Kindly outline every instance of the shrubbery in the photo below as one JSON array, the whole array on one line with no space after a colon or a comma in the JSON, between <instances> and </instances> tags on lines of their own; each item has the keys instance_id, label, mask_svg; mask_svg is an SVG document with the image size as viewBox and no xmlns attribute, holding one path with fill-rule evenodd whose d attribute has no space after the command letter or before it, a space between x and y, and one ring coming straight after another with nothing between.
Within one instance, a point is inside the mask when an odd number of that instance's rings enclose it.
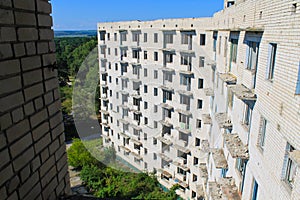
<instances>
[{"instance_id":1,"label":"shrubbery","mask_svg":"<svg viewBox=\"0 0 300 200\"><path fill-rule=\"evenodd\" d=\"M83 142L79 139L74 139L72 146L67 150L70 165L76 167L82 168L80 175L81 178L93 194L98 197L103 198L128 199L154 199L175 200L179 199L175 192L178 186L174 186L170 191L166 192L162 191L154 174L127 172L106 166L100 162L101 160L116 166L118 166L115 160L115 151L113 147L107 148L102 148L102 141L98 139L96 140ZM90 149L93 155L97 154L97 159L93 157L89 151L85 147L85 146Z\"/></svg>"}]
</instances>

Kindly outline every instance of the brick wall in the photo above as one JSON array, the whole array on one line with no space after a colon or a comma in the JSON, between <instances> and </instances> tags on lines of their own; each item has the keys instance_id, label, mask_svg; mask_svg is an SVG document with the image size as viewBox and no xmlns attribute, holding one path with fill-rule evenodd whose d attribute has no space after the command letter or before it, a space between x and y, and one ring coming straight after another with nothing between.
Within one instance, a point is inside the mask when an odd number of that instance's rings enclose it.
<instances>
[{"instance_id":1,"label":"brick wall","mask_svg":"<svg viewBox=\"0 0 300 200\"><path fill-rule=\"evenodd\" d=\"M67 170L67 159L65 149L62 118L60 110L60 103L57 76L57 72L53 67L56 61L55 54L55 48L53 40L54 35L51 29L52 24L51 9L50 3L46 0L0 0L0 132L0 193L1 199L55 199L60 195L69 192L69 180Z\"/></svg>"}]
</instances>

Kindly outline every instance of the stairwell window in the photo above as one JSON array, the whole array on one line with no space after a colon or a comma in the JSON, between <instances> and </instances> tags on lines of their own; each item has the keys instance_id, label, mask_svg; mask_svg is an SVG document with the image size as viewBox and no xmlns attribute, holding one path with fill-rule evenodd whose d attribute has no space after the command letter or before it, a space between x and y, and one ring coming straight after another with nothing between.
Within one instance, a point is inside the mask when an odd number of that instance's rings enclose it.
<instances>
[{"instance_id":1,"label":"stairwell window","mask_svg":"<svg viewBox=\"0 0 300 200\"><path fill-rule=\"evenodd\" d=\"M236 63L237 59L238 44L238 39L231 39L231 62L232 62Z\"/></svg>"},{"instance_id":2,"label":"stairwell window","mask_svg":"<svg viewBox=\"0 0 300 200\"><path fill-rule=\"evenodd\" d=\"M201 56L199 58L199 67L204 67L205 63L205 57Z\"/></svg>"},{"instance_id":3,"label":"stairwell window","mask_svg":"<svg viewBox=\"0 0 300 200\"><path fill-rule=\"evenodd\" d=\"M200 99L198 99L197 105L197 109L202 109L203 107L203 101Z\"/></svg>"},{"instance_id":4,"label":"stairwell window","mask_svg":"<svg viewBox=\"0 0 300 200\"><path fill-rule=\"evenodd\" d=\"M273 80L274 76L275 65L276 57L277 48L277 44L273 43L271 43L269 44L268 59L266 75L266 78L269 80Z\"/></svg>"},{"instance_id":5,"label":"stairwell window","mask_svg":"<svg viewBox=\"0 0 300 200\"><path fill-rule=\"evenodd\" d=\"M296 90L295 94L298 95L300 95L300 63L299 61L298 74L297 82L296 86Z\"/></svg>"},{"instance_id":6,"label":"stairwell window","mask_svg":"<svg viewBox=\"0 0 300 200\"><path fill-rule=\"evenodd\" d=\"M203 89L204 85L204 80L200 78L198 80L198 89Z\"/></svg>"},{"instance_id":7,"label":"stairwell window","mask_svg":"<svg viewBox=\"0 0 300 200\"><path fill-rule=\"evenodd\" d=\"M117 33L114 33L114 41L117 41Z\"/></svg>"},{"instance_id":8,"label":"stairwell window","mask_svg":"<svg viewBox=\"0 0 300 200\"><path fill-rule=\"evenodd\" d=\"M297 166L297 164L290 158L289 153L295 150L295 148L291 145L288 143L287 142L286 149L284 160L283 174L282 177L285 182L289 185L291 189L293 189L295 181Z\"/></svg>"},{"instance_id":9,"label":"stairwell window","mask_svg":"<svg viewBox=\"0 0 300 200\"><path fill-rule=\"evenodd\" d=\"M144 33L144 41L146 44L147 40L147 33Z\"/></svg>"},{"instance_id":10,"label":"stairwell window","mask_svg":"<svg viewBox=\"0 0 300 200\"><path fill-rule=\"evenodd\" d=\"M195 138L195 146L200 146L200 144L201 140L199 138Z\"/></svg>"},{"instance_id":11,"label":"stairwell window","mask_svg":"<svg viewBox=\"0 0 300 200\"><path fill-rule=\"evenodd\" d=\"M154 96L158 96L158 89L156 88L154 88Z\"/></svg>"},{"instance_id":12,"label":"stairwell window","mask_svg":"<svg viewBox=\"0 0 300 200\"><path fill-rule=\"evenodd\" d=\"M144 51L144 59L147 60L147 51Z\"/></svg>"},{"instance_id":13,"label":"stairwell window","mask_svg":"<svg viewBox=\"0 0 300 200\"><path fill-rule=\"evenodd\" d=\"M154 79L158 79L158 71L156 70L154 70Z\"/></svg>"},{"instance_id":14,"label":"stairwell window","mask_svg":"<svg viewBox=\"0 0 300 200\"><path fill-rule=\"evenodd\" d=\"M213 39L213 52L216 52L217 44L217 32L214 32Z\"/></svg>"},{"instance_id":15,"label":"stairwell window","mask_svg":"<svg viewBox=\"0 0 300 200\"><path fill-rule=\"evenodd\" d=\"M267 120L263 117L261 117L260 122L259 132L258 141L258 145L261 150L264 150L265 144L266 129L267 127Z\"/></svg>"},{"instance_id":16,"label":"stairwell window","mask_svg":"<svg viewBox=\"0 0 300 200\"><path fill-rule=\"evenodd\" d=\"M206 44L206 34L200 34L200 45L203 46Z\"/></svg>"},{"instance_id":17,"label":"stairwell window","mask_svg":"<svg viewBox=\"0 0 300 200\"><path fill-rule=\"evenodd\" d=\"M158 52L154 52L154 61L158 61Z\"/></svg>"},{"instance_id":18,"label":"stairwell window","mask_svg":"<svg viewBox=\"0 0 300 200\"><path fill-rule=\"evenodd\" d=\"M154 33L154 43L158 43L158 33Z\"/></svg>"},{"instance_id":19,"label":"stairwell window","mask_svg":"<svg viewBox=\"0 0 300 200\"><path fill-rule=\"evenodd\" d=\"M198 119L197 118L196 126L197 128L201 128L202 126L202 121Z\"/></svg>"}]
</instances>

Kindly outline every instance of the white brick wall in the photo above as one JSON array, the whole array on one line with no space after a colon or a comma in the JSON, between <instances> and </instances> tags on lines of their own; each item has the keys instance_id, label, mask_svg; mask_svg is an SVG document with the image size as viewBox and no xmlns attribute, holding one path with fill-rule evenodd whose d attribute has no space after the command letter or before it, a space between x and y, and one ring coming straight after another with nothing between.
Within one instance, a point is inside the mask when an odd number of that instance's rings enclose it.
<instances>
[{"instance_id":1,"label":"white brick wall","mask_svg":"<svg viewBox=\"0 0 300 200\"><path fill-rule=\"evenodd\" d=\"M59 100L57 76L57 70L49 72L48 65L54 64L55 60L52 25L51 10L51 4L46 0L0 0L0 100L0 155L1 159L0 170L0 199L55 199L64 194L68 194L70 190L68 173L66 168L62 168L63 165L67 166L67 161L63 134L63 127ZM43 89L47 89L47 94Z\"/></svg>"}]
</instances>

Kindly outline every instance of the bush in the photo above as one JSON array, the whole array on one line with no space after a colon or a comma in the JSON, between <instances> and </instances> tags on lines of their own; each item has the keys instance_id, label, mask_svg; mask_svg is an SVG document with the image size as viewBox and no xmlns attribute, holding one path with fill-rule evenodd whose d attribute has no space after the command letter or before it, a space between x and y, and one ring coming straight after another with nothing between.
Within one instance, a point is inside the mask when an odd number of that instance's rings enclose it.
<instances>
[{"instance_id":1,"label":"bush","mask_svg":"<svg viewBox=\"0 0 300 200\"><path fill-rule=\"evenodd\" d=\"M86 165L96 165L100 162L99 161L95 159L85 147L81 140L79 139L73 139L73 142L71 146L67 151L69 165L70 165L76 168L85 166Z\"/></svg>"}]
</instances>

